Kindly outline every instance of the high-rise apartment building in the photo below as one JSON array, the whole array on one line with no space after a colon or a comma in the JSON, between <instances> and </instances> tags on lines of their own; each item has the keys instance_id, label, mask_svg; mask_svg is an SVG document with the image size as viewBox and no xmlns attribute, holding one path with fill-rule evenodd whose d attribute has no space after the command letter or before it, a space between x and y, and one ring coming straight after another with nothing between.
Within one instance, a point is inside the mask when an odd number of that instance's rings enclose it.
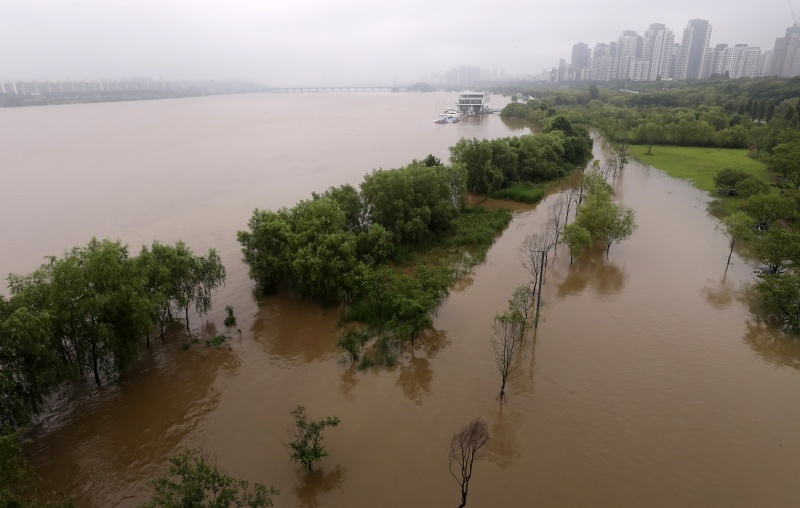
<instances>
[{"instance_id":1,"label":"high-rise apartment building","mask_svg":"<svg viewBox=\"0 0 800 508\"><path fill-rule=\"evenodd\" d=\"M795 24L791 27L787 28L785 37L776 39L774 48L772 54L772 68L769 74L781 77L796 77L800 72L800 51L798 51L798 45L800 45L800 25Z\"/></svg>"},{"instance_id":2,"label":"high-rise apartment building","mask_svg":"<svg viewBox=\"0 0 800 508\"><path fill-rule=\"evenodd\" d=\"M446 84L449 86L462 87L471 87L476 85L480 79L480 68L472 66L462 65L457 68L452 69L446 73L445 78Z\"/></svg>"},{"instance_id":3,"label":"high-rise apartment building","mask_svg":"<svg viewBox=\"0 0 800 508\"><path fill-rule=\"evenodd\" d=\"M588 45L584 43L580 42L572 46L572 52L571 67L576 69L580 69L589 68L590 52Z\"/></svg>"},{"instance_id":4,"label":"high-rise apartment building","mask_svg":"<svg viewBox=\"0 0 800 508\"><path fill-rule=\"evenodd\" d=\"M654 81L661 77L663 79L671 77L670 71L671 63L671 52L674 41L674 33L664 25L659 23L652 23L644 33L644 44L642 57L646 60L650 62L647 80Z\"/></svg>"},{"instance_id":5,"label":"high-rise apartment building","mask_svg":"<svg viewBox=\"0 0 800 508\"><path fill-rule=\"evenodd\" d=\"M686 28L684 30L675 73L675 78L680 80L689 79L696 79L702 76L706 71L705 67L706 61L707 49L709 48L712 26L707 20L697 19L689 21Z\"/></svg>"}]
</instances>

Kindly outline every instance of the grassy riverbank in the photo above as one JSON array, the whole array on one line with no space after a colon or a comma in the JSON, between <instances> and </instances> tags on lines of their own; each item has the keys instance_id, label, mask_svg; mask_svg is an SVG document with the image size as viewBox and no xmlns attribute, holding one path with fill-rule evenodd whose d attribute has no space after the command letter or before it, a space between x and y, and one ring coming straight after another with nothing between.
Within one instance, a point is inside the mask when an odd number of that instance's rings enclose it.
<instances>
[{"instance_id":1,"label":"grassy riverbank","mask_svg":"<svg viewBox=\"0 0 800 508\"><path fill-rule=\"evenodd\" d=\"M724 168L732 168L742 170L773 185L773 183L764 163L747 157L747 149L729 149L700 147L652 146L652 153L648 154L648 147L644 145L631 145L629 149L632 156L641 162L661 170L674 177L688 180L697 188L717 197L714 177L718 171ZM744 200L740 198L727 197L717 203L721 206L713 206L716 215L719 210L723 216L735 212Z\"/></svg>"}]
</instances>

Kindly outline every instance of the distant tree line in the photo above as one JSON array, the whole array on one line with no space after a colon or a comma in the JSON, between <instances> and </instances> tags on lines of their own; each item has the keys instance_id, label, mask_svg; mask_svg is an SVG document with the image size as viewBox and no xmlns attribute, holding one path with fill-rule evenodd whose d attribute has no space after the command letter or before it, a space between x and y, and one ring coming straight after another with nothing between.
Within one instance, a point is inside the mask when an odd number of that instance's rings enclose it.
<instances>
[{"instance_id":1,"label":"distant tree line","mask_svg":"<svg viewBox=\"0 0 800 508\"><path fill-rule=\"evenodd\" d=\"M787 141L787 132L800 127L800 79L765 79L627 85L624 89L603 87L593 93L582 90L533 90L529 92L535 99L525 103L511 103L503 111L504 116L524 118L539 123L558 114L564 114L573 121L592 125L602 132L613 142L624 139L636 144L647 145L708 146L727 148L750 148L755 157L769 156L773 148Z\"/></svg>"}]
</instances>

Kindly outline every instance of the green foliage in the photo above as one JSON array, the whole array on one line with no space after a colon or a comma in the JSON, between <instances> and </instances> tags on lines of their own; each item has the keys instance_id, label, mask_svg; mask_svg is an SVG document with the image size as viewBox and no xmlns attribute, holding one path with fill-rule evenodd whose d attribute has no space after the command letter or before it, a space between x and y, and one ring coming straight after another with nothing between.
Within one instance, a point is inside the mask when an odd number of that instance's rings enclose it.
<instances>
[{"instance_id":1,"label":"green foliage","mask_svg":"<svg viewBox=\"0 0 800 508\"><path fill-rule=\"evenodd\" d=\"M788 269L800 266L800 233L780 227L775 227L755 235L752 241L752 256L763 265L763 272L771 275L783 273Z\"/></svg>"},{"instance_id":2,"label":"green foliage","mask_svg":"<svg viewBox=\"0 0 800 508\"><path fill-rule=\"evenodd\" d=\"M755 195L763 194L767 194L771 192L770 186L762 179L752 176L747 176L747 177L738 182L736 186L736 191L738 195L745 199Z\"/></svg>"},{"instance_id":3,"label":"green foliage","mask_svg":"<svg viewBox=\"0 0 800 508\"><path fill-rule=\"evenodd\" d=\"M756 228L764 230L769 229L774 222L779 219L788 217L793 212L793 205L788 199L776 194L759 194L749 197L741 206L741 210L756 220Z\"/></svg>"},{"instance_id":4,"label":"green foliage","mask_svg":"<svg viewBox=\"0 0 800 508\"><path fill-rule=\"evenodd\" d=\"M43 496L36 483L29 465L25 460L22 451L23 437L23 429L14 430L7 426L0 425L0 507L5 508L75 508L70 500L52 500L57 496Z\"/></svg>"},{"instance_id":5,"label":"green foliage","mask_svg":"<svg viewBox=\"0 0 800 508\"><path fill-rule=\"evenodd\" d=\"M580 257L583 252L591 245L592 241L590 232L575 222L565 225L562 238L562 242L568 246L570 250L570 264L576 258Z\"/></svg>"},{"instance_id":6,"label":"green foliage","mask_svg":"<svg viewBox=\"0 0 800 508\"><path fill-rule=\"evenodd\" d=\"M771 166L782 176L784 180L791 188L796 189L800 188L800 141L796 141L791 143L780 144L774 147L770 161Z\"/></svg>"},{"instance_id":7,"label":"green foliage","mask_svg":"<svg viewBox=\"0 0 800 508\"><path fill-rule=\"evenodd\" d=\"M590 193L589 197L581 207L575 223L589 233L592 242L601 242L605 244L607 255L610 250L610 246L614 243L618 243L630 237L636 228L634 213L632 209L624 205L612 202L610 194L604 190L597 190ZM573 233L577 231L573 227ZM578 230L577 234L581 234Z\"/></svg>"},{"instance_id":8,"label":"green foliage","mask_svg":"<svg viewBox=\"0 0 800 508\"><path fill-rule=\"evenodd\" d=\"M545 196L545 189L527 182L522 182L498 190L491 193L490 196L495 199L501 199L523 203L534 204L540 201Z\"/></svg>"},{"instance_id":9,"label":"green foliage","mask_svg":"<svg viewBox=\"0 0 800 508\"><path fill-rule=\"evenodd\" d=\"M70 376L69 369L63 365L52 338L50 314L45 311L33 311L24 306L14 307L13 302L6 305L0 297L0 429L5 425L19 427L28 424L33 416L43 408L47 396L66 378Z\"/></svg>"},{"instance_id":10,"label":"green foliage","mask_svg":"<svg viewBox=\"0 0 800 508\"><path fill-rule=\"evenodd\" d=\"M441 166L443 165L440 159L432 154L427 155L422 161L423 164L428 167Z\"/></svg>"},{"instance_id":11,"label":"green foliage","mask_svg":"<svg viewBox=\"0 0 800 508\"><path fill-rule=\"evenodd\" d=\"M241 507L260 508L273 506L271 497L279 494L278 490L256 483L251 492L247 481L236 479L219 471L216 466L210 463L198 451L184 450L181 454L170 459L169 473L171 477L162 477L153 482L155 492L151 501L145 504L142 508L226 508Z\"/></svg>"},{"instance_id":12,"label":"green foliage","mask_svg":"<svg viewBox=\"0 0 800 508\"><path fill-rule=\"evenodd\" d=\"M512 185L528 182L534 183L547 181L563 177L577 166L584 164L591 156L592 140L585 129L573 126L567 118L562 116L554 128L544 134L491 140L462 139L450 149L452 162L465 168L467 175L467 189L472 192L490 195ZM564 129L572 134L566 135Z\"/></svg>"},{"instance_id":13,"label":"green foliage","mask_svg":"<svg viewBox=\"0 0 800 508\"><path fill-rule=\"evenodd\" d=\"M340 421L338 417L329 417L319 420L311 420L307 417L304 405L299 405L289 413L294 419L294 427L288 431L292 440L288 444L291 454L291 460L305 465L310 472L314 463L327 456L327 452L322 444L323 438L322 433L326 427L335 427L339 425Z\"/></svg>"},{"instance_id":14,"label":"green foliage","mask_svg":"<svg viewBox=\"0 0 800 508\"><path fill-rule=\"evenodd\" d=\"M186 330L190 335L189 310L193 307L200 317L206 314L212 309L211 296L216 289L225 282L226 272L216 249L210 249L206 256L196 256L184 242L178 241L175 246L163 245L154 240L149 252L145 246L136 261L145 277L145 285L151 301L151 317L159 323L163 339L164 324L171 321L173 311L184 311Z\"/></svg>"},{"instance_id":15,"label":"green foliage","mask_svg":"<svg viewBox=\"0 0 800 508\"><path fill-rule=\"evenodd\" d=\"M369 336L364 332L351 329L345 329L339 331L337 335L336 346L350 354L353 362L358 361L364 344Z\"/></svg>"},{"instance_id":16,"label":"green foliage","mask_svg":"<svg viewBox=\"0 0 800 508\"><path fill-rule=\"evenodd\" d=\"M9 431L8 427L0 427L0 506L7 507L24 506L23 502L16 488L20 482L28 477L28 471L22 457L21 442L22 431Z\"/></svg>"},{"instance_id":17,"label":"green foliage","mask_svg":"<svg viewBox=\"0 0 800 508\"><path fill-rule=\"evenodd\" d=\"M223 344L232 338L223 334L219 334L205 341L206 346L218 348Z\"/></svg>"},{"instance_id":18,"label":"green foliage","mask_svg":"<svg viewBox=\"0 0 800 508\"><path fill-rule=\"evenodd\" d=\"M751 216L743 212L738 212L724 218L716 228L722 231L728 239L729 247L729 254L726 266L727 267L730 261L734 247L739 240L745 237L753 228L755 221Z\"/></svg>"},{"instance_id":19,"label":"green foliage","mask_svg":"<svg viewBox=\"0 0 800 508\"><path fill-rule=\"evenodd\" d=\"M573 128L572 122L563 115L557 115L549 120L542 130L545 132L551 132L557 130L563 132L566 137L575 136L575 132Z\"/></svg>"},{"instance_id":20,"label":"green foliage","mask_svg":"<svg viewBox=\"0 0 800 508\"><path fill-rule=\"evenodd\" d=\"M423 265L418 265L415 269L415 277L400 275L397 280L396 289L392 296L392 306L393 312L388 325L401 345L406 338L410 339L413 348L415 338L425 329L432 325L434 311L449 293L449 287L452 282L452 275L447 267L441 266L433 268Z\"/></svg>"},{"instance_id":21,"label":"green foliage","mask_svg":"<svg viewBox=\"0 0 800 508\"><path fill-rule=\"evenodd\" d=\"M62 364L78 370L81 375L86 368L92 371L97 384L101 384L101 375L117 379L132 364L138 354L139 342L150 332L152 325L152 304L145 292L144 279L124 247L118 242L92 240L84 247L75 247L62 258L51 258L49 263L28 276L9 276L13 302L26 302L36 309L46 310L51 319L51 337L48 341L52 352L57 353Z\"/></svg>"},{"instance_id":22,"label":"green foliage","mask_svg":"<svg viewBox=\"0 0 800 508\"><path fill-rule=\"evenodd\" d=\"M768 275L755 284L755 289L761 298L762 306L770 317L794 334L800 333L800 275L792 272L782 275Z\"/></svg>"},{"instance_id":23,"label":"green foliage","mask_svg":"<svg viewBox=\"0 0 800 508\"><path fill-rule=\"evenodd\" d=\"M734 196L739 193L737 189L739 184L750 176L747 172L739 169L727 168L723 168L716 173L714 180L718 193L727 196Z\"/></svg>"},{"instance_id":24,"label":"green foliage","mask_svg":"<svg viewBox=\"0 0 800 508\"><path fill-rule=\"evenodd\" d=\"M276 291L279 284L287 278L290 272L288 260L292 254L290 240L292 234L289 213L287 209L283 208L277 212L256 209L248 223L249 231L237 231L237 240L242 245L243 261L248 265L250 277L257 282L261 292L268 294Z\"/></svg>"},{"instance_id":25,"label":"green foliage","mask_svg":"<svg viewBox=\"0 0 800 508\"><path fill-rule=\"evenodd\" d=\"M448 229L451 221L457 214L463 202L464 172L458 168L440 166L428 167L420 163L414 163L398 170L377 170L366 176L361 186L362 195L371 221L382 226L395 237L398 243L417 244L428 238L431 233Z\"/></svg>"},{"instance_id":26,"label":"green foliage","mask_svg":"<svg viewBox=\"0 0 800 508\"><path fill-rule=\"evenodd\" d=\"M488 212L478 207L471 207L465 209L456 222L456 249L472 248L472 257L480 261L484 258L486 251L494 242L498 234L506 228L512 219L512 213L505 209L499 209Z\"/></svg>"}]
</instances>

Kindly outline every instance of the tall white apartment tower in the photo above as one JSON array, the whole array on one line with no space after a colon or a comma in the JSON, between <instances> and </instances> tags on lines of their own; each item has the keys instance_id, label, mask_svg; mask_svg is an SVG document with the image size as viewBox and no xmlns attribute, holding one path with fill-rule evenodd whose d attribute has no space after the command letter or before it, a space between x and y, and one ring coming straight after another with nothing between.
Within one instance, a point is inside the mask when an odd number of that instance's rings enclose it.
<instances>
[{"instance_id":1,"label":"tall white apartment tower","mask_svg":"<svg viewBox=\"0 0 800 508\"><path fill-rule=\"evenodd\" d=\"M702 76L705 68L707 50L710 44L710 40L712 27L707 20L695 19L689 21L684 31L676 68L675 78L680 80L689 79L696 79Z\"/></svg>"},{"instance_id":2,"label":"tall white apartment tower","mask_svg":"<svg viewBox=\"0 0 800 508\"><path fill-rule=\"evenodd\" d=\"M644 46L643 59L650 61L649 74L646 80L655 81L659 76L663 79L670 77L671 56L671 52L674 42L674 33L662 24L658 23L652 23L644 34Z\"/></svg>"}]
</instances>

